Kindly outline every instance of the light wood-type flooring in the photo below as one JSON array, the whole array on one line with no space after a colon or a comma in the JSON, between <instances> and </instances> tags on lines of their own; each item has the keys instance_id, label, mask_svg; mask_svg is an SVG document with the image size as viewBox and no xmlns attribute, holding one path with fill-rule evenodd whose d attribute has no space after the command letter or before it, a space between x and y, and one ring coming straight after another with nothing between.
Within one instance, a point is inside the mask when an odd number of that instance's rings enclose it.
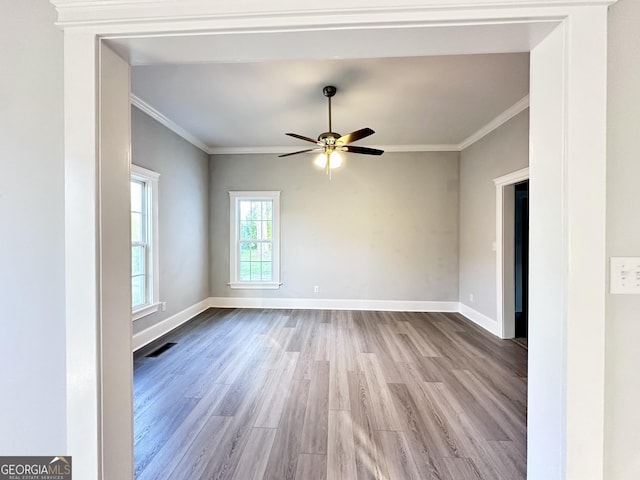
<instances>
[{"instance_id":1,"label":"light wood-type flooring","mask_svg":"<svg viewBox=\"0 0 640 480\"><path fill-rule=\"evenodd\" d=\"M527 351L510 341L502 341L480 330L457 314L350 311L210 309L165 340L177 344L156 358L135 355L135 479L336 480L392 479L515 480L526 478L526 423Z\"/></svg>"}]
</instances>

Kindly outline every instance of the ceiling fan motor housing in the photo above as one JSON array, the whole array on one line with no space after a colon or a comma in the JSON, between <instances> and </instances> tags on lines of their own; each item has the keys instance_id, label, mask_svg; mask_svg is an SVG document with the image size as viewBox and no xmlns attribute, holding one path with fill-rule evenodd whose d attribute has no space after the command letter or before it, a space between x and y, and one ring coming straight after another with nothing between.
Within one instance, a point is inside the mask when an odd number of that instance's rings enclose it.
<instances>
[{"instance_id":1,"label":"ceiling fan motor housing","mask_svg":"<svg viewBox=\"0 0 640 480\"><path fill-rule=\"evenodd\" d=\"M336 145L336 141L342 136L338 133L334 132L324 132L318 136L318 141L323 143L325 145Z\"/></svg>"}]
</instances>

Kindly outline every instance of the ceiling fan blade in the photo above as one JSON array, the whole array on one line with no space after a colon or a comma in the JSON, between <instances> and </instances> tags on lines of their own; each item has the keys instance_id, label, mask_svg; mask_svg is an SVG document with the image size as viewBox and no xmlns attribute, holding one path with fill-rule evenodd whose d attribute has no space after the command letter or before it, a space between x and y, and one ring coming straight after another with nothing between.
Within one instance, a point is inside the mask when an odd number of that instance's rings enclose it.
<instances>
[{"instance_id":1,"label":"ceiling fan blade","mask_svg":"<svg viewBox=\"0 0 640 480\"><path fill-rule=\"evenodd\" d=\"M292 133L286 133L286 135L316 144L318 144L320 143L316 140L298 134Z\"/></svg>"},{"instance_id":2,"label":"ceiling fan blade","mask_svg":"<svg viewBox=\"0 0 640 480\"><path fill-rule=\"evenodd\" d=\"M346 145L371 135L375 133L371 128L366 127L366 128L361 129L348 134L344 135L337 140L336 143Z\"/></svg>"},{"instance_id":3,"label":"ceiling fan blade","mask_svg":"<svg viewBox=\"0 0 640 480\"><path fill-rule=\"evenodd\" d=\"M385 152L382 150L371 148L356 146L344 146L340 149L347 152L360 154L375 155L381 155Z\"/></svg>"},{"instance_id":4,"label":"ceiling fan blade","mask_svg":"<svg viewBox=\"0 0 640 480\"><path fill-rule=\"evenodd\" d=\"M321 148L314 148L312 149L308 149L279 155L279 157L285 157L294 155L304 153L315 151L323 151L323 149Z\"/></svg>"}]
</instances>

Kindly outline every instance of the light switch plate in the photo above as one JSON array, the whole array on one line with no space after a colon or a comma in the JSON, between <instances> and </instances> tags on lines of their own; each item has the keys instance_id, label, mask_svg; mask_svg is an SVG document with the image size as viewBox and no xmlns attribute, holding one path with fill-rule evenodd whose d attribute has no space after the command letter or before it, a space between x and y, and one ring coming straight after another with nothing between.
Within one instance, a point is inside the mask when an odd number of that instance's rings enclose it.
<instances>
[{"instance_id":1,"label":"light switch plate","mask_svg":"<svg viewBox=\"0 0 640 480\"><path fill-rule=\"evenodd\" d=\"M613 294L640 294L640 257L611 257L610 262L610 292Z\"/></svg>"}]
</instances>

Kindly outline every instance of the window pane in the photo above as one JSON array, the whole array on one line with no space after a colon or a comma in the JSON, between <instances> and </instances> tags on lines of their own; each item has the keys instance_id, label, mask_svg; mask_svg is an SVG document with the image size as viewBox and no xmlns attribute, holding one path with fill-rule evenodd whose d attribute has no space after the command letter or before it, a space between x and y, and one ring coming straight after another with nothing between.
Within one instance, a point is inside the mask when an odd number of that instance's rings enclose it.
<instances>
[{"instance_id":1,"label":"window pane","mask_svg":"<svg viewBox=\"0 0 640 480\"><path fill-rule=\"evenodd\" d=\"M249 265L251 265L251 281L260 281L261 279L261 263L259 262L253 262Z\"/></svg>"},{"instance_id":2,"label":"window pane","mask_svg":"<svg viewBox=\"0 0 640 480\"><path fill-rule=\"evenodd\" d=\"M263 262L261 263L262 267L261 269L262 271L262 281L271 281L272 279L272 263L270 262Z\"/></svg>"},{"instance_id":3,"label":"window pane","mask_svg":"<svg viewBox=\"0 0 640 480\"><path fill-rule=\"evenodd\" d=\"M244 242L240 244L240 260L243 261L249 261L250 259L250 246L251 244Z\"/></svg>"},{"instance_id":4,"label":"window pane","mask_svg":"<svg viewBox=\"0 0 640 480\"><path fill-rule=\"evenodd\" d=\"M258 239L256 222L249 220L247 221L240 221L240 240L251 240Z\"/></svg>"},{"instance_id":5,"label":"window pane","mask_svg":"<svg viewBox=\"0 0 640 480\"><path fill-rule=\"evenodd\" d=\"M270 262L272 259L272 244L270 243L262 243L261 246L261 257L262 261L266 261Z\"/></svg>"},{"instance_id":6,"label":"window pane","mask_svg":"<svg viewBox=\"0 0 640 480\"><path fill-rule=\"evenodd\" d=\"M251 261L255 262L261 260L261 251L259 247L260 244L256 243L252 243L251 246L251 253L250 257Z\"/></svg>"},{"instance_id":7,"label":"window pane","mask_svg":"<svg viewBox=\"0 0 640 480\"><path fill-rule=\"evenodd\" d=\"M146 246L141 245L139 246L132 246L132 275L144 275L146 272Z\"/></svg>"},{"instance_id":8,"label":"window pane","mask_svg":"<svg viewBox=\"0 0 640 480\"><path fill-rule=\"evenodd\" d=\"M252 201L251 204L251 218L254 220L260 220L261 218L261 214L262 202L260 201Z\"/></svg>"},{"instance_id":9,"label":"window pane","mask_svg":"<svg viewBox=\"0 0 640 480\"><path fill-rule=\"evenodd\" d=\"M146 277L144 275L132 276L132 307L135 308L147 304L146 295L145 281Z\"/></svg>"},{"instance_id":10,"label":"window pane","mask_svg":"<svg viewBox=\"0 0 640 480\"><path fill-rule=\"evenodd\" d=\"M262 204L262 220L272 220L272 218L273 202L269 200L270 201L263 201Z\"/></svg>"},{"instance_id":11,"label":"window pane","mask_svg":"<svg viewBox=\"0 0 640 480\"><path fill-rule=\"evenodd\" d=\"M138 181L133 180L135 181L131 181L131 211L142 212L143 206L143 183Z\"/></svg>"},{"instance_id":12,"label":"window pane","mask_svg":"<svg viewBox=\"0 0 640 480\"><path fill-rule=\"evenodd\" d=\"M262 223L264 222L259 221L255 221L254 223L255 233L255 237L252 237L258 239L262 239Z\"/></svg>"},{"instance_id":13,"label":"window pane","mask_svg":"<svg viewBox=\"0 0 640 480\"><path fill-rule=\"evenodd\" d=\"M131 212L131 238L132 242L140 242L145 240L144 236L143 219L143 214L141 213Z\"/></svg>"},{"instance_id":14,"label":"window pane","mask_svg":"<svg viewBox=\"0 0 640 480\"><path fill-rule=\"evenodd\" d=\"M261 238L265 240L271 240L272 238L272 221L264 221L260 223L262 224L261 232Z\"/></svg>"},{"instance_id":15,"label":"window pane","mask_svg":"<svg viewBox=\"0 0 640 480\"><path fill-rule=\"evenodd\" d=\"M239 204L240 213L239 217L241 221L246 220L251 218L250 214L251 206L251 201L241 200L240 199Z\"/></svg>"},{"instance_id":16,"label":"window pane","mask_svg":"<svg viewBox=\"0 0 640 480\"><path fill-rule=\"evenodd\" d=\"M246 261L241 261L240 264L240 270L239 275L240 281L250 281L251 277L251 266L250 262Z\"/></svg>"}]
</instances>

